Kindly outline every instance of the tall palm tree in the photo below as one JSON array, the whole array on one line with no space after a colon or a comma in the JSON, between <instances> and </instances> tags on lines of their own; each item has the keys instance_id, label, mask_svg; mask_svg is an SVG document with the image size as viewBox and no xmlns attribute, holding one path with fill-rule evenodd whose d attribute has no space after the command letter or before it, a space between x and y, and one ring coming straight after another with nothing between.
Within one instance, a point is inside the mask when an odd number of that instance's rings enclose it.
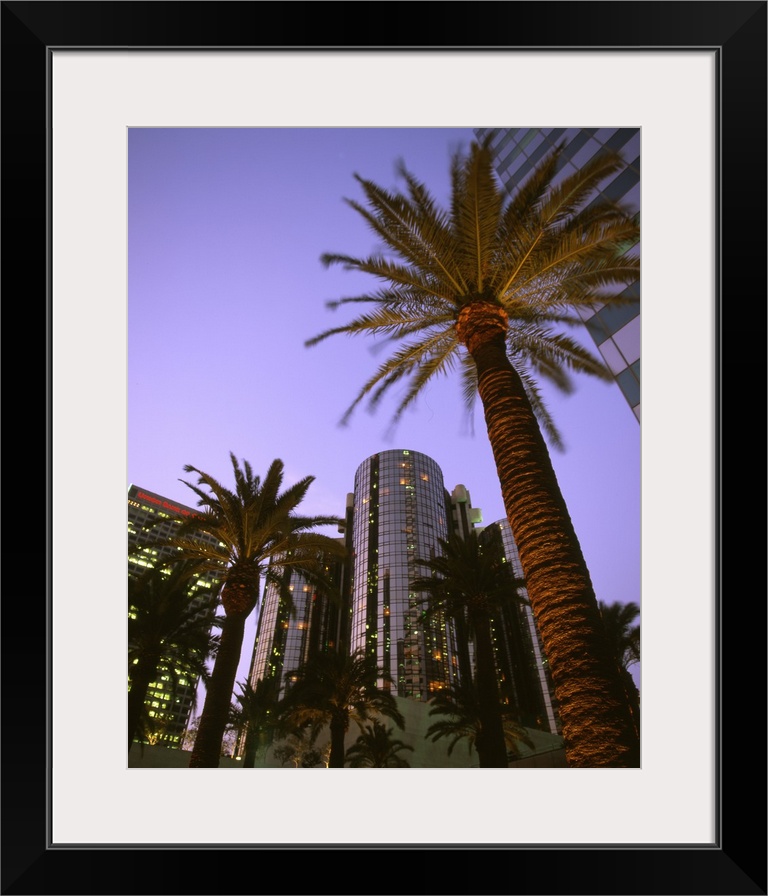
<instances>
[{"instance_id":1,"label":"tall palm tree","mask_svg":"<svg viewBox=\"0 0 768 896\"><path fill-rule=\"evenodd\" d=\"M631 667L640 661L640 626L634 622L640 616L640 608L634 601L623 604L617 601L610 604L599 601L599 608L613 654L619 667L638 732L640 725L640 701L639 692L630 671Z\"/></svg>"},{"instance_id":2,"label":"tall palm tree","mask_svg":"<svg viewBox=\"0 0 768 896\"><path fill-rule=\"evenodd\" d=\"M360 726L378 714L390 718L402 729L405 723L393 696L377 687L377 679L390 680L388 670L377 666L374 657L366 656L361 649L351 655L335 652L320 652L293 673L297 679L287 692L283 702L282 716L286 723L298 727L309 725L315 729L327 724L330 732L331 748L328 766L334 768L344 767L345 737L352 720Z\"/></svg>"},{"instance_id":3,"label":"tall palm tree","mask_svg":"<svg viewBox=\"0 0 768 896\"><path fill-rule=\"evenodd\" d=\"M454 685L437 693L430 701L429 716L440 715L445 717L431 724L424 735L434 742L444 737L449 737L448 756L452 753L453 749L460 740L466 739L469 753L474 748L478 753L479 765L483 767L478 746L482 731L481 708L478 684ZM533 748L533 742L525 728L510 716L510 707L500 704L506 759L505 768L509 761L520 756L520 743Z\"/></svg>"},{"instance_id":4,"label":"tall palm tree","mask_svg":"<svg viewBox=\"0 0 768 896\"><path fill-rule=\"evenodd\" d=\"M356 175L368 204L347 200L386 248L367 257L326 253L322 262L371 275L383 285L371 292L330 302L330 308L357 302L372 306L349 322L314 336L305 344L314 345L334 334L370 334L399 345L362 387L343 420L367 397L373 410L392 386L404 380L409 383L396 409L393 424L433 378L460 367L467 408L479 393L508 519L517 546L530 600L551 669L565 736L567 761L572 766L637 766L640 748L622 686L605 639L590 575L560 489L545 440L561 449L562 439L540 396L536 378L543 377L568 392L571 370L610 380L606 366L567 333L567 326L582 326L577 310L623 302L621 291L639 277L639 260L629 248L640 238L634 217L596 192L602 183L624 166L620 157L606 151L554 184L562 163L562 147L554 148L510 197L495 178L488 140L472 144L468 154L456 153L452 162L450 208L444 211L421 182L400 163L405 191L390 191Z\"/></svg>"},{"instance_id":5,"label":"tall palm tree","mask_svg":"<svg viewBox=\"0 0 768 896\"><path fill-rule=\"evenodd\" d=\"M279 725L278 709L279 703L279 681L275 678L259 679L253 687L249 682L239 682L240 694L235 694L236 704L231 707L230 718L244 739L244 751L242 768L254 768L257 753L265 748L271 735L276 731Z\"/></svg>"},{"instance_id":6,"label":"tall palm tree","mask_svg":"<svg viewBox=\"0 0 768 896\"><path fill-rule=\"evenodd\" d=\"M147 569L141 576L128 577L128 674L130 686L128 696L128 750L141 729L149 687L161 669L167 676L174 687L182 676L189 679L208 679L207 661L217 652L218 637L210 633L217 622L215 618L215 594L208 604L194 599L189 593L200 564L194 561L181 561Z\"/></svg>"},{"instance_id":7,"label":"tall palm tree","mask_svg":"<svg viewBox=\"0 0 768 896\"><path fill-rule=\"evenodd\" d=\"M183 519L172 537L166 542L179 549L179 555L200 561L206 567L220 569L223 583L220 596L224 612L220 645L206 695L197 735L190 760L190 767L218 767L222 739L227 725L231 698L242 648L245 622L257 603L262 574L280 583L284 569L297 568L311 581L322 582L324 578L323 555L340 555L344 549L336 540L312 531L319 526L339 524L339 518L322 516L297 516L297 510L315 477L308 476L281 492L284 470L283 461L275 459L263 479L255 475L248 461L241 463L230 453L235 483L234 490L226 487L210 475L190 465L184 467L185 472L199 474L197 485L182 480L197 496L200 511Z\"/></svg>"},{"instance_id":8,"label":"tall palm tree","mask_svg":"<svg viewBox=\"0 0 768 896\"><path fill-rule=\"evenodd\" d=\"M356 740L346 751L346 761L350 767L389 768L387 767L403 768L410 767L410 763L399 754L406 750L413 751L414 747L393 736L394 730L391 726L387 727L379 719L374 719L371 724L364 725Z\"/></svg>"},{"instance_id":9,"label":"tall palm tree","mask_svg":"<svg viewBox=\"0 0 768 896\"><path fill-rule=\"evenodd\" d=\"M450 619L466 620L469 634L475 645L476 683L480 723L475 744L481 767L508 767L502 720L501 703L492 636L492 616L506 603L521 599L516 589L524 583L512 576L511 571L498 551L483 551L477 530L471 530L465 539L454 533L447 539L438 539L440 554L434 558L417 560L417 564L428 569L432 575L415 578L409 586L415 591L428 594L426 615L442 612Z\"/></svg>"}]
</instances>

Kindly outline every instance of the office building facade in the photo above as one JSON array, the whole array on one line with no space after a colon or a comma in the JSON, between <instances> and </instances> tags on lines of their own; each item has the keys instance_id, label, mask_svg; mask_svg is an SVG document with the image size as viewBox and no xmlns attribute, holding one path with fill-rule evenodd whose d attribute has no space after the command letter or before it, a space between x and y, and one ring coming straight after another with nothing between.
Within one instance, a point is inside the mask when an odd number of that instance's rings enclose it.
<instances>
[{"instance_id":1,"label":"office building facade","mask_svg":"<svg viewBox=\"0 0 768 896\"><path fill-rule=\"evenodd\" d=\"M448 538L452 515L449 497L444 486L442 472L434 460L416 451L389 450L372 455L357 468L354 481L351 548L352 552L350 650L361 649L376 659L378 665L388 670L394 683L381 685L398 696L428 701L434 692L455 683L458 673L458 655L453 630L442 614L425 617L425 595L412 591L409 582L424 572L417 562L421 558L432 558L439 550L438 538Z\"/></svg>"},{"instance_id":2,"label":"office building facade","mask_svg":"<svg viewBox=\"0 0 768 896\"><path fill-rule=\"evenodd\" d=\"M279 571L273 567L279 578L266 582L260 610L249 674L249 682L252 688L261 679L275 679L278 684L278 697L284 696L286 689L295 678L295 672L314 655L321 651L336 650L339 646L342 628L343 609L339 601L331 599L308 580L299 570L287 568ZM337 558L327 558L324 573L333 583L342 583L344 574L343 565Z\"/></svg>"},{"instance_id":3,"label":"office building facade","mask_svg":"<svg viewBox=\"0 0 768 896\"><path fill-rule=\"evenodd\" d=\"M173 558L175 550L166 546L158 546L153 543L173 535L180 519L195 513L193 509L143 488L131 484L128 494L128 577L133 578ZM151 682L146 701L147 713L158 743L180 748L194 702L199 677L184 673L174 676L171 669L161 665L155 681ZM189 586L189 598L191 607L197 607L201 616L208 616L213 620L221 579L211 571L192 576ZM134 611L128 606L129 615Z\"/></svg>"},{"instance_id":4,"label":"office building facade","mask_svg":"<svg viewBox=\"0 0 768 896\"><path fill-rule=\"evenodd\" d=\"M553 147L562 143L564 147L560 170L563 176L573 172L602 150L607 149L620 152L626 163L626 168L607 180L600 189L601 194L610 200L629 207L640 218L640 129L634 128L477 128L474 134L480 140L490 135L496 173L506 189L512 194L539 160ZM610 308L603 306L590 311L579 310L587 331L596 346L638 421L641 409L640 392L640 285L638 280L623 291L627 304ZM639 252L639 245L626 248L631 252Z\"/></svg>"}]
</instances>

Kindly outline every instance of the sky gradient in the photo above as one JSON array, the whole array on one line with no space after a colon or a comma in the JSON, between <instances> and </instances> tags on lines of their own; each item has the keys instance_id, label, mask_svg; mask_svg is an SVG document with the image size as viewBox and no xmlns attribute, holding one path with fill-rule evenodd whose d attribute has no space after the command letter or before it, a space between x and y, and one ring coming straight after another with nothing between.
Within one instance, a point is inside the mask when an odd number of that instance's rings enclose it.
<instances>
[{"instance_id":1,"label":"sky gradient","mask_svg":"<svg viewBox=\"0 0 768 896\"><path fill-rule=\"evenodd\" d=\"M182 470L189 463L232 485L230 450L262 476L276 457L285 461L285 487L310 474L315 477L301 511L342 516L358 465L374 452L395 448L422 451L440 464L447 490L465 484L486 525L505 517L500 490L479 403L474 414L474 435L464 413L458 376L446 378L428 389L391 435L387 433L400 388L372 415L361 405L345 428L338 420L385 355L375 353L368 338L336 336L310 349L303 342L325 329L348 321L354 309L327 310L326 301L370 291L377 285L369 278L320 264L324 251L366 255L376 248L375 238L344 198L363 199L354 172L389 188L398 185L394 165L400 157L443 203L447 197L450 155L474 139L471 129L411 128L130 128L129 133L128 224L128 482L194 507L197 498L180 480L197 481ZM572 395L564 397L543 383L542 392L565 439L565 452L552 451L553 463L590 571L598 600L640 603L640 427L617 386L579 376ZM237 680L246 678L259 609L249 618Z\"/></svg>"}]
</instances>

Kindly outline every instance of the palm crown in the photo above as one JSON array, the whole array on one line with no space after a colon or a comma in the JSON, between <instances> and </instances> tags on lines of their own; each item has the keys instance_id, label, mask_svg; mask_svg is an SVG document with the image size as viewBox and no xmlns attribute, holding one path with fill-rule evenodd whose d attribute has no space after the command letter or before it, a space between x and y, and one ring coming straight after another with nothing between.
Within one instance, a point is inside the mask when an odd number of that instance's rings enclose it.
<instances>
[{"instance_id":1,"label":"palm crown","mask_svg":"<svg viewBox=\"0 0 768 896\"><path fill-rule=\"evenodd\" d=\"M172 542L184 556L200 559L210 566L227 568L222 600L228 613L234 610L235 585L239 586L244 600L243 609L249 604L248 613L252 609L257 595L253 593L252 582L259 586L261 573L279 582L278 571L288 567L300 570L310 578L322 579L323 566L317 561L322 553L341 553L337 542L312 530L325 525L339 525L338 517L297 515L295 511L305 497L314 477L308 476L281 492L285 466L279 458L272 462L263 480L254 473L248 461L240 462L230 453L235 480L235 490L228 488L211 476L190 465L184 467L185 472L197 472L199 479L197 485L181 480L198 496L200 511L182 522ZM212 537L204 542L198 537L202 534Z\"/></svg>"},{"instance_id":2,"label":"palm crown","mask_svg":"<svg viewBox=\"0 0 768 896\"><path fill-rule=\"evenodd\" d=\"M639 259L625 250L639 239L638 225L628 210L612 203L584 203L597 186L624 165L620 156L604 152L556 186L552 183L560 167L562 147L556 148L511 198L505 193L493 175L489 147L475 143L467 160L457 155L452 164L450 210L442 210L422 183L401 164L399 170L408 192L391 192L357 175L369 206L347 199L384 244L386 251L361 258L329 252L322 256L323 262L370 274L388 284L375 292L328 302L331 309L350 303L366 303L375 306L345 325L327 330L306 342L311 346L336 333L368 334L403 343L365 384L344 416L345 421L366 396L374 409L390 386L406 377L411 381L395 412L395 422L434 376L461 367L466 407L471 410L477 391L476 367L463 348L462 313L479 300L497 306L506 323L507 354L523 381L537 418L554 445L561 446L560 435L540 396L535 377L542 376L566 392L572 387L568 371L581 371L607 379L611 376L601 361L563 331L566 326L582 324L574 309L621 301L624 288L638 278Z\"/></svg>"},{"instance_id":3,"label":"palm crown","mask_svg":"<svg viewBox=\"0 0 768 896\"><path fill-rule=\"evenodd\" d=\"M477 530L471 530L465 538L455 533L447 539L438 539L439 553L431 558L417 560L417 564L429 570L431 575L418 577L411 581L411 589L429 594L427 613L433 613L441 609L454 618L469 610L470 622L474 612L490 614L500 609L506 602L526 602L517 591L524 586L524 579L517 578L498 550L483 549Z\"/></svg>"},{"instance_id":4,"label":"palm crown","mask_svg":"<svg viewBox=\"0 0 768 896\"><path fill-rule=\"evenodd\" d=\"M394 767L401 768L410 767L410 763L398 754L404 751L414 751L414 747L393 736L394 728L385 726L379 719L374 719L371 723L362 726L361 732L355 741L346 751L345 758L350 767L370 767L379 768Z\"/></svg>"},{"instance_id":5,"label":"palm crown","mask_svg":"<svg viewBox=\"0 0 768 896\"><path fill-rule=\"evenodd\" d=\"M599 604L600 612L618 663L623 669L627 670L633 665L640 661L640 626L634 622L640 616L640 608L634 601L623 604L619 602L608 604L601 601Z\"/></svg>"}]
</instances>

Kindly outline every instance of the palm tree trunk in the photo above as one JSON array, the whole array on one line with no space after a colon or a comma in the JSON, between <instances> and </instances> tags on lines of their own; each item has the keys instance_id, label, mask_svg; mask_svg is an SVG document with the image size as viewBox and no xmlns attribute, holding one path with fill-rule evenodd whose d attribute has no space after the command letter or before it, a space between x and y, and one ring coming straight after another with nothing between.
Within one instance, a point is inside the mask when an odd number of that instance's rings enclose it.
<instances>
[{"instance_id":1,"label":"palm tree trunk","mask_svg":"<svg viewBox=\"0 0 768 896\"><path fill-rule=\"evenodd\" d=\"M497 310L484 318L480 309L480 314L464 317L462 339L476 364L479 391L508 519L518 549L528 593L551 670L562 722L567 762L572 767L639 767L639 742L624 689L604 633L590 576L569 515L545 443L520 378L506 357L506 323Z\"/></svg>"},{"instance_id":2,"label":"palm tree trunk","mask_svg":"<svg viewBox=\"0 0 768 896\"><path fill-rule=\"evenodd\" d=\"M328 764L328 768L344 768L345 751L344 746L345 742L346 724L344 719L335 717L331 717L330 723L331 747Z\"/></svg>"},{"instance_id":3,"label":"palm tree trunk","mask_svg":"<svg viewBox=\"0 0 768 896\"><path fill-rule=\"evenodd\" d=\"M456 636L456 649L458 661L459 681L469 684L473 681L473 672L471 665L468 646L469 638L467 631L467 621L464 614L455 616L454 625Z\"/></svg>"},{"instance_id":4,"label":"palm tree trunk","mask_svg":"<svg viewBox=\"0 0 768 896\"><path fill-rule=\"evenodd\" d=\"M247 614L234 613L224 616L217 656L207 690L202 714L189 765L190 768L218 768L222 743L225 731L241 653Z\"/></svg>"},{"instance_id":5,"label":"palm tree trunk","mask_svg":"<svg viewBox=\"0 0 768 896\"><path fill-rule=\"evenodd\" d=\"M489 616L485 613L474 613L472 619L475 637L477 675L476 680L476 687L480 720L480 730L476 738L476 747L481 768L508 768L507 752L502 722L498 684L495 665Z\"/></svg>"},{"instance_id":6,"label":"palm tree trunk","mask_svg":"<svg viewBox=\"0 0 768 896\"><path fill-rule=\"evenodd\" d=\"M259 731L251 731L250 729L246 732L244 756L242 763L242 767L247 768L254 768L259 745Z\"/></svg>"}]
</instances>

